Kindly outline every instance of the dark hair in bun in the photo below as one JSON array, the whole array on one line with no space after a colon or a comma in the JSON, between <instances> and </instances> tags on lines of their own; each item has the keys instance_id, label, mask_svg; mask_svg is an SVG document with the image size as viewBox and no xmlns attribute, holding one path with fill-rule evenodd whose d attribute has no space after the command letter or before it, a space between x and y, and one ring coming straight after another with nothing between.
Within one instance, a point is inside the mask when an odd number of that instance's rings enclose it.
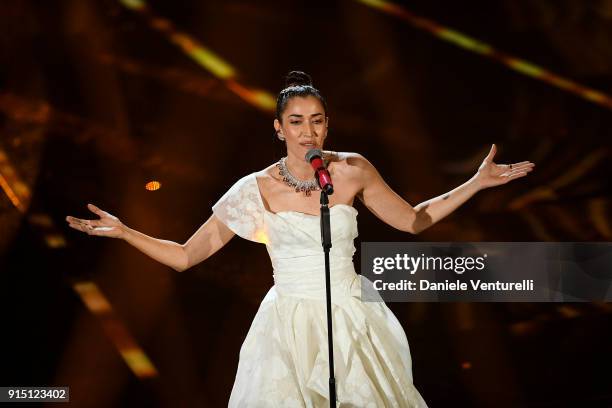
<instances>
[{"instance_id":1,"label":"dark hair in bun","mask_svg":"<svg viewBox=\"0 0 612 408\"><path fill-rule=\"evenodd\" d=\"M277 98L276 111L276 118L282 122L282 114L286 108L286 106L290 99L297 96L302 97L313 96L317 98L323 106L326 115L327 110L327 105L325 100L317 89L313 87L311 77L307 74L301 71L290 71L285 78L285 83L286 87L279 94Z\"/></svg>"},{"instance_id":2,"label":"dark hair in bun","mask_svg":"<svg viewBox=\"0 0 612 408\"><path fill-rule=\"evenodd\" d=\"M286 75L285 82L285 87L300 86L312 86L312 78L307 74L301 71L291 71Z\"/></svg>"}]
</instances>

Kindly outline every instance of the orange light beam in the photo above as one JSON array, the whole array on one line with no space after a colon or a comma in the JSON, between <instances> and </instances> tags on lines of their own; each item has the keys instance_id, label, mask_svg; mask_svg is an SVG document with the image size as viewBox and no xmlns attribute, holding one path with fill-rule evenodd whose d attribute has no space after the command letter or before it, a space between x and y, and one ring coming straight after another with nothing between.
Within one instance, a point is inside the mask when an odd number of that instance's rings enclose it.
<instances>
[{"instance_id":1,"label":"orange light beam","mask_svg":"<svg viewBox=\"0 0 612 408\"><path fill-rule=\"evenodd\" d=\"M145 353L138 345L125 326L115 315L110 303L99 289L95 283L88 281L74 283L73 288L80 297L85 305L100 321L104 330L117 349L127 365L137 377L143 378L158 377L158 372Z\"/></svg>"},{"instance_id":2,"label":"orange light beam","mask_svg":"<svg viewBox=\"0 0 612 408\"><path fill-rule=\"evenodd\" d=\"M274 112L276 101L272 94L264 90L252 88L242 85L236 80L237 74L236 69L213 51L202 44L192 36L175 28L173 23L170 20L154 15L144 0L118 0L123 6L140 14L146 19L150 27L162 33L168 38L170 42L177 46L187 55L199 65L210 73L224 82L227 88L233 92L243 100L259 109L268 112Z\"/></svg>"},{"instance_id":3,"label":"orange light beam","mask_svg":"<svg viewBox=\"0 0 612 408\"><path fill-rule=\"evenodd\" d=\"M356 0L358 2L404 20L416 28L429 33L440 39L498 62L519 73L534 78L591 102L612 110L612 96L570 80L528 61L498 50L490 45L457 31L444 26L434 21L417 15L400 6L386 0Z\"/></svg>"}]
</instances>

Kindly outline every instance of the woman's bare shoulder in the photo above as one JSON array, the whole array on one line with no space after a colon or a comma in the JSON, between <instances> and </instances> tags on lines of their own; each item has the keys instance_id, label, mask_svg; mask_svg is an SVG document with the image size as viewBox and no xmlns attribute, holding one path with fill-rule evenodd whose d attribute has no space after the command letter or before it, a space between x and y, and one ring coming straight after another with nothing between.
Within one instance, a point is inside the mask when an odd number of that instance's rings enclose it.
<instances>
[{"instance_id":1,"label":"woman's bare shoulder","mask_svg":"<svg viewBox=\"0 0 612 408\"><path fill-rule=\"evenodd\" d=\"M257 172L256 173L256 177L262 187L266 188L277 184L281 179L277 165L277 162L271 164L265 168Z\"/></svg>"},{"instance_id":2,"label":"woman's bare shoulder","mask_svg":"<svg viewBox=\"0 0 612 408\"><path fill-rule=\"evenodd\" d=\"M330 165L333 162L335 167L344 169L346 171L355 171L362 170L367 167L371 165L366 158L362 155L358 153L354 152L330 152L329 160Z\"/></svg>"},{"instance_id":3,"label":"woman's bare shoulder","mask_svg":"<svg viewBox=\"0 0 612 408\"><path fill-rule=\"evenodd\" d=\"M271 177L278 173L277 162L276 162L269 165L261 170L257 172L256 171L257 176L262 178Z\"/></svg>"}]
</instances>

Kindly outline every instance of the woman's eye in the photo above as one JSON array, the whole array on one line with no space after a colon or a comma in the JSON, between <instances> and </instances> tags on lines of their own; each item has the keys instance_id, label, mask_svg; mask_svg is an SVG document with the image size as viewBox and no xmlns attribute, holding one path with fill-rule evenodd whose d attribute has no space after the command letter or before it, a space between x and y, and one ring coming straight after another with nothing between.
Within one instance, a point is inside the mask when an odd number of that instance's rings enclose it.
<instances>
[{"instance_id":1,"label":"woman's eye","mask_svg":"<svg viewBox=\"0 0 612 408\"><path fill-rule=\"evenodd\" d=\"M300 124L300 122L298 121L292 121L289 123L294 124Z\"/></svg>"},{"instance_id":2,"label":"woman's eye","mask_svg":"<svg viewBox=\"0 0 612 408\"><path fill-rule=\"evenodd\" d=\"M313 122L316 124L319 124L323 122L321 120L317 120Z\"/></svg>"}]
</instances>

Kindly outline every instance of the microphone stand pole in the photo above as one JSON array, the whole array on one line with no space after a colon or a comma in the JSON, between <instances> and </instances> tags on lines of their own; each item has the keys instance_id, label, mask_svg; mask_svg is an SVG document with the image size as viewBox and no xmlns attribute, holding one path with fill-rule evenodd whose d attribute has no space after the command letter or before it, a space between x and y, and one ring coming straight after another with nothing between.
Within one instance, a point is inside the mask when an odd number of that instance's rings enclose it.
<instances>
[{"instance_id":1,"label":"microphone stand pole","mask_svg":"<svg viewBox=\"0 0 612 408\"><path fill-rule=\"evenodd\" d=\"M332 245L331 240L330 217L328 194L321 189L320 202L321 205L320 210L321 217L320 221L322 246L324 251L325 263L326 302L327 314L328 343L329 365L329 385L330 407L336 408L336 392L334 372L333 344L332 323L331 293L330 276L329 252Z\"/></svg>"}]
</instances>

